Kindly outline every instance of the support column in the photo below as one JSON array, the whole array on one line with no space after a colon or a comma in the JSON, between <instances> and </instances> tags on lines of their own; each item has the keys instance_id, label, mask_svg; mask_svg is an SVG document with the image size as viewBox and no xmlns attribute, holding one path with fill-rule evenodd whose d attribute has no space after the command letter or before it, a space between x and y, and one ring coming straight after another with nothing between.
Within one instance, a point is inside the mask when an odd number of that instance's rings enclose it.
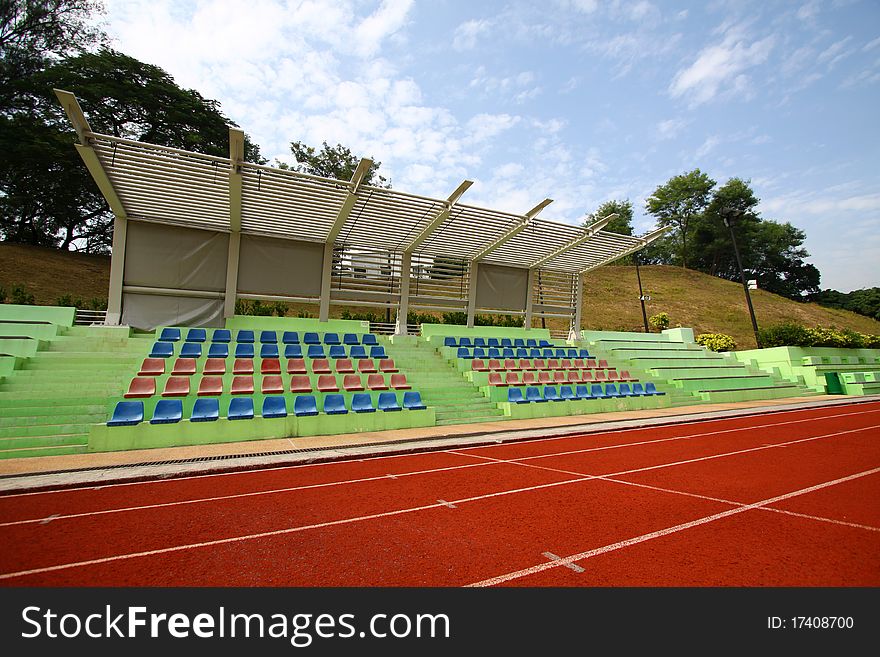
<instances>
[{"instance_id":1,"label":"support column","mask_svg":"<svg viewBox=\"0 0 880 657\"><path fill-rule=\"evenodd\" d=\"M527 291L527 295L524 322L524 327L526 330L530 329L532 324L533 304L533 293L535 277L535 268L530 268L528 272Z\"/></svg>"},{"instance_id":2,"label":"support column","mask_svg":"<svg viewBox=\"0 0 880 657\"><path fill-rule=\"evenodd\" d=\"M229 243L227 265L227 271L224 304L224 318L230 318L234 316L237 297L237 289L241 233L239 232L232 232L229 236Z\"/></svg>"},{"instance_id":3,"label":"support column","mask_svg":"<svg viewBox=\"0 0 880 657\"><path fill-rule=\"evenodd\" d=\"M583 281L581 273L576 273L575 295L575 305L573 317L569 335L569 340L581 340L582 320L583 290Z\"/></svg>"},{"instance_id":4,"label":"support column","mask_svg":"<svg viewBox=\"0 0 880 657\"><path fill-rule=\"evenodd\" d=\"M408 335L408 324L407 320L409 303L410 282L411 270L411 253L406 251L402 254L401 261L400 294L397 316L397 323L395 335Z\"/></svg>"},{"instance_id":5,"label":"support column","mask_svg":"<svg viewBox=\"0 0 880 657\"><path fill-rule=\"evenodd\" d=\"M108 306L105 324L110 325L119 325L121 321L124 271L127 234L127 218L116 215L114 221L114 227L108 298Z\"/></svg>"},{"instance_id":6,"label":"support column","mask_svg":"<svg viewBox=\"0 0 880 657\"><path fill-rule=\"evenodd\" d=\"M474 260L470 262L469 271L468 303L467 308L467 327L472 328L474 325L474 321L476 302L477 288L478 262Z\"/></svg>"},{"instance_id":7,"label":"support column","mask_svg":"<svg viewBox=\"0 0 880 657\"><path fill-rule=\"evenodd\" d=\"M330 301L330 296L332 281L332 264L334 243L328 242L324 244L322 272L321 294L319 308L319 321L324 322L328 321L329 317Z\"/></svg>"}]
</instances>

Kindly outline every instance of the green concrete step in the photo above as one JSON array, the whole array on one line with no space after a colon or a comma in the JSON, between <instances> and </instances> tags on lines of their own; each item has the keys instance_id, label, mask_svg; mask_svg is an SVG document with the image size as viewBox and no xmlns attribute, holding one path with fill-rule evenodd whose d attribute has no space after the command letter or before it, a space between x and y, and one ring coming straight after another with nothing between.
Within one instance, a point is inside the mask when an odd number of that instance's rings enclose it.
<instances>
[{"instance_id":1,"label":"green concrete step","mask_svg":"<svg viewBox=\"0 0 880 657\"><path fill-rule=\"evenodd\" d=\"M107 398L101 398L99 402L89 405L78 402L70 405L63 404L30 406L17 404L8 406L0 405L0 418L12 419L27 418L37 419L54 417L60 415L91 414L106 414Z\"/></svg>"},{"instance_id":2,"label":"green concrete step","mask_svg":"<svg viewBox=\"0 0 880 657\"><path fill-rule=\"evenodd\" d=\"M739 374L759 374L766 375L766 373L759 373L751 372L745 367L741 365L707 365L705 366L681 367L659 367L651 368L650 372L663 379L692 378L705 378L724 377Z\"/></svg>"},{"instance_id":3,"label":"green concrete step","mask_svg":"<svg viewBox=\"0 0 880 657\"><path fill-rule=\"evenodd\" d=\"M79 396L66 398L58 397L54 398L38 397L23 395L15 395L11 393L0 394L0 409L17 408L27 408L35 414L39 414L37 409L56 409L62 407L70 407L106 405L108 400L108 395L90 396Z\"/></svg>"},{"instance_id":4,"label":"green concrete step","mask_svg":"<svg viewBox=\"0 0 880 657\"><path fill-rule=\"evenodd\" d=\"M725 390L703 391L698 394L706 401L714 403L749 401L795 397L812 396L817 393L810 393L801 387L793 385L785 386L781 385L763 388L755 388L743 390Z\"/></svg>"},{"instance_id":5,"label":"green concrete step","mask_svg":"<svg viewBox=\"0 0 880 657\"><path fill-rule=\"evenodd\" d=\"M497 416L471 417L464 419L455 418L443 419L444 420L438 419L436 422L437 426L448 426L464 424L470 424L492 422L502 421L508 419L502 413Z\"/></svg>"},{"instance_id":6,"label":"green concrete step","mask_svg":"<svg viewBox=\"0 0 880 657\"><path fill-rule=\"evenodd\" d=\"M40 416L29 415L25 416L0 417L0 429L9 428L19 428L37 426L53 426L59 424L92 424L105 422L107 418L107 413L102 407L99 412L74 414L69 413Z\"/></svg>"},{"instance_id":7,"label":"green concrete step","mask_svg":"<svg viewBox=\"0 0 880 657\"><path fill-rule=\"evenodd\" d=\"M672 381L674 385L685 390L702 392L718 390L744 390L776 387L774 380L768 376L736 376L729 377L676 379Z\"/></svg>"},{"instance_id":8,"label":"green concrete step","mask_svg":"<svg viewBox=\"0 0 880 657\"><path fill-rule=\"evenodd\" d=\"M55 456L86 453L88 450L87 438L80 444L51 446L15 448L10 449L0 450L0 459L23 458L27 458L45 456Z\"/></svg>"},{"instance_id":9,"label":"green concrete step","mask_svg":"<svg viewBox=\"0 0 880 657\"><path fill-rule=\"evenodd\" d=\"M628 359L624 361L634 367L638 367L644 369L650 369L662 367L679 367L683 368L694 367L700 367L716 365L724 366L727 362L721 357L704 356L706 357L659 358L637 357Z\"/></svg>"},{"instance_id":10,"label":"green concrete step","mask_svg":"<svg viewBox=\"0 0 880 657\"><path fill-rule=\"evenodd\" d=\"M23 427L0 428L0 439L24 437L49 437L59 435L63 435L84 433L88 434L88 429L91 423L84 424L80 423L78 424L54 424L27 426Z\"/></svg>"}]
</instances>

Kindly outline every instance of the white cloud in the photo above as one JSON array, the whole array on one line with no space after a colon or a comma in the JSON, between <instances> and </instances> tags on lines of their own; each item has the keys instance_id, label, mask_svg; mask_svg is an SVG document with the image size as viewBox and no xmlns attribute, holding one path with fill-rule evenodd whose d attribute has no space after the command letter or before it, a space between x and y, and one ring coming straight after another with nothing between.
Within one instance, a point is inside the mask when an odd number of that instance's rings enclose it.
<instances>
[{"instance_id":1,"label":"white cloud","mask_svg":"<svg viewBox=\"0 0 880 657\"><path fill-rule=\"evenodd\" d=\"M852 36L848 36L843 39L836 42L820 53L817 57L817 61L821 63L827 64L829 69L833 67L840 61L853 53L855 49L848 49L847 46L852 40Z\"/></svg>"},{"instance_id":2,"label":"white cloud","mask_svg":"<svg viewBox=\"0 0 880 657\"><path fill-rule=\"evenodd\" d=\"M797 18L804 21L813 19L819 13L819 4L817 0L811 0L800 7L796 13Z\"/></svg>"},{"instance_id":3,"label":"white cloud","mask_svg":"<svg viewBox=\"0 0 880 657\"><path fill-rule=\"evenodd\" d=\"M673 139L688 125L689 121L679 118L675 118L662 121L659 122L656 127L658 136L658 139L663 140Z\"/></svg>"},{"instance_id":4,"label":"white cloud","mask_svg":"<svg viewBox=\"0 0 880 657\"><path fill-rule=\"evenodd\" d=\"M463 51L471 49L475 47L480 36L488 32L491 26L491 21L483 19L481 20L470 20L463 23L457 27L453 36L452 47L458 51Z\"/></svg>"},{"instance_id":5,"label":"white cloud","mask_svg":"<svg viewBox=\"0 0 880 657\"><path fill-rule=\"evenodd\" d=\"M507 114L498 114L496 115L484 113L473 116L468 122L466 126L473 140L477 142L484 141L497 135L511 128L520 121L520 117L514 116Z\"/></svg>"},{"instance_id":6,"label":"white cloud","mask_svg":"<svg viewBox=\"0 0 880 657\"><path fill-rule=\"evenodd\" d=\"M722 140L718 135L713 135L708 137L698 149L695 154L697 158L703 158L716 148L716 146L722 142Z\"/></svg>"}]
</instances>

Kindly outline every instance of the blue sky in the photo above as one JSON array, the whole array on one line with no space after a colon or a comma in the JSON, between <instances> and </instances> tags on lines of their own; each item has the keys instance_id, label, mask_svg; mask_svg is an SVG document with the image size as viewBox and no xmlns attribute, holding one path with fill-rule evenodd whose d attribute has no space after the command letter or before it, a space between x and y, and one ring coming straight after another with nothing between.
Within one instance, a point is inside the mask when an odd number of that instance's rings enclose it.
<instances>
[{"instance_id":1,"label":"blue sky","mask_svg":"<svg viewBox=\"0 0 880 657\"><path fill-rule=\"evenodd\" d=\"M643 211L644 199L669 177L699 166L720 183L734 176L752 180L764 218L790 222L806 231L811 260L822 272L822 286L846 291L880 284L880 5L874 0L654 2L645 1L547 0L540 2L463 2L456 0L315 1L249 0L107 0L106 28L121 51L164 68L181 84L220 101L226 114L246 129L268 158L290 160L289 141L344 143L358 154L379 160L396 189L446 198L465 177L476 182L462 201L523 213L547 197L555 200L541 216L577 224L605 200L629 198L636 207L636 232L646 232L654 223Z\"/></svg>"}]
</instances>

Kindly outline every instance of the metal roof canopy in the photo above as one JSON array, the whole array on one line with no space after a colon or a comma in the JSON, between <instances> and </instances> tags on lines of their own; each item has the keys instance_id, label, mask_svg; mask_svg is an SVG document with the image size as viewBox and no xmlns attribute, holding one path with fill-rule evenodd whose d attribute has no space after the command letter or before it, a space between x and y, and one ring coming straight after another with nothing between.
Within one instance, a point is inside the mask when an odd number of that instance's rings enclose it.
<instances>
[{"instance_id":1,"label":"metal roof canopy","mask_svg":"<svg viewBox=\"0 0 880 657\"><path fill-rule=\"evenodd\" d=\"M524 268L538 268L578 274L637 251L661 235L662 229L639 237L601 231L608 217L585 227L535 218L538 213L551 202L548 198L523 215L459 203L460 198L472 183L466 180L445 200L362 184L370 160L363 159L349 182L95 133L74 121L81 140L91 146L110 185L99 185L112 208L122 205L128 218L227 232L233 231L230 212L229 171L241 174L240 210L240 231L281 238L428 255ZM61 100L69 92L56 92Z\"/></svg>"}]
</instances>

